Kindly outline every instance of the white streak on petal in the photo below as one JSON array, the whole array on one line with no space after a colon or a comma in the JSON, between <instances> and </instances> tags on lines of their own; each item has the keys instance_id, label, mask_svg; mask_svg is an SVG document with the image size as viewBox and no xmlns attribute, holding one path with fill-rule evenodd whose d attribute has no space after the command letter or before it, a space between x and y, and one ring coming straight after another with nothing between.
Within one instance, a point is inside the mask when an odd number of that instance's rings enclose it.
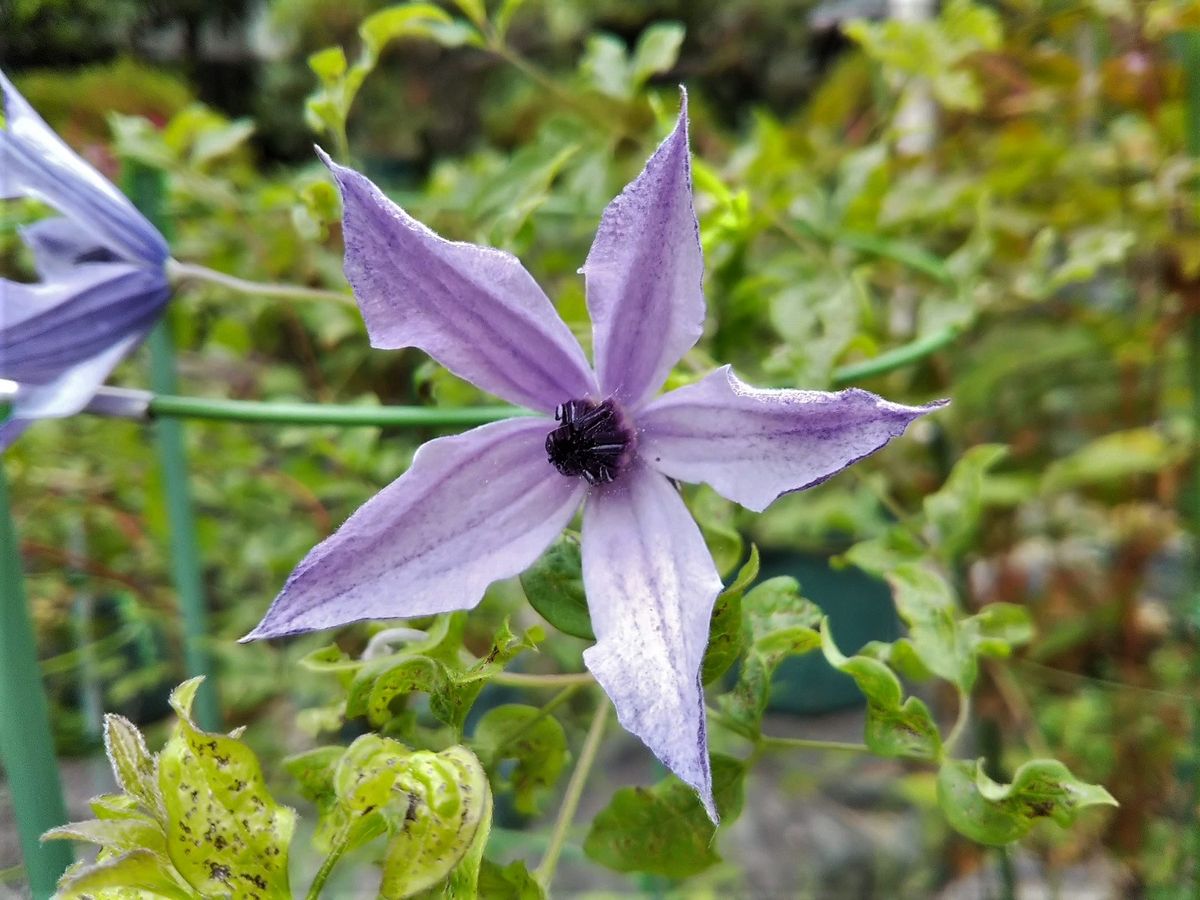
<instances>
[{"instance_id":1,"label":"white streak on petal","mask_svg":"<svg viewBox=\"0 0 1200 900\"><path fill-rule=\"evenodd\" d=\"M707 642L712 606L722 584L700 532L676 489L663 476L643 466L634 466L610 485L593 490L585 505L583 519L583 572L596 645L584 652L584 661L612 700L622 727L639 737L671 771L696 790L714 823L717 819L712 793L700 668Z\"/></svg>"}]
</instances>

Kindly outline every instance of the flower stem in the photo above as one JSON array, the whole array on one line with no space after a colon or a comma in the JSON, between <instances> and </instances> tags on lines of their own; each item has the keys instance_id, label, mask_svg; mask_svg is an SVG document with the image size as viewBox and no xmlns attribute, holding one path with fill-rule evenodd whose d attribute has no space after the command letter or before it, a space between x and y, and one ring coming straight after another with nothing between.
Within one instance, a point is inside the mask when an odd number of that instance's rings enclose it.
<instances>
[{"instance_id":1,"label":"flower stem","mask_svg":"<svg viewBox=\"0 0 1200 900\"><path fill-rule=\"evenodd\" d=\"M768 736L764 735L759 738L759 745L769 749L798 749L843 752L858 753L871 753L870 749L863 743L831 741L812 739Z\"/></svg>"},{"instance_id":2,"label":"flower stem","mask_svg":"<svg viewBox=\"0 0 1200 900\"><path fill-rule=\"evenodd\" d=\"M962 328L949 326L940 330L883 353L871 359L839 367L833 371L832 382L835 387L844 387L859 381L884 374L909 365L927 357L949 345L962 334Z\"/></svg>"},{"instance_id":3,"label":"flower stem","mask_svg":"<svg viewBox=\"0 0 1200 900\"><path fill-rule=\"evenodd\" d=\"M577 810L587 778L594 763L606 723L610 703L606 697L601 697L580 753L579 759L569 781L547 849L535 874L535 878L544 890L548 890L569 830Z\"/></svg>"},{"instance_id":4,"label":"flower stem","mask_svg":"<svg viewBox=\"0 0 1200 900\"><path fill-rule=\"evenodd\" d=\"M341 840L332 847L322 863L306 895L306 900L317 900L334 867L349 845L349 841Z\"/></svg>"},{"instance_id":5,"label":"flower stem","mask_svg":"<svg viewBox=\"0 0 1200 900\"><path fill-rule=\"evenodd\" d=\"M156 395L149 400L149 417L198 418L217 420L301 425L449 427L457 426L471 427L529 413L518 408L501 406L448 408L416 406L386 406L382 407L276 402L237 401L186 397L170 395Z\"/></svg>"},{"instance_id":6,"label":"flower stem","mask_svg":"<svg viewBox=\"0 0 1200 900\"><path fill-rule=\"evenodd\" d=\"M263 283L251 281L217 271L201 265L170 259L167 264L167 276L173 284L180 285L190 282L204 282L221 286L237 292L264 297L313 301L333 301L354 306L354 300L351 294L337 291L278 283Z\"/></svg>"},{"instance_id":7,"label":"flower stem","mask_svg":"<svg viewBox=\"0 0 1200 900\"><path fill-rule=\"evenodd\" d=\"M563 688L571 686L581 686L593 683L593 677L589 672L540 675L512 672L501 672L491 677L491 681L497 684L519 687L544 688Z\"/></svg>"},{"instance_id":8,"label":"flower stem","mask_svg":"<svg viewBox=\"0 0 1200 900\"><path fill-rule=\"evenodd\" d=\"M949 754L954 748L964 732L969 722L971 711L971 695L960 690L958 712L955 722L943 743L944 752Z\"/></svg>"}]
</instances>

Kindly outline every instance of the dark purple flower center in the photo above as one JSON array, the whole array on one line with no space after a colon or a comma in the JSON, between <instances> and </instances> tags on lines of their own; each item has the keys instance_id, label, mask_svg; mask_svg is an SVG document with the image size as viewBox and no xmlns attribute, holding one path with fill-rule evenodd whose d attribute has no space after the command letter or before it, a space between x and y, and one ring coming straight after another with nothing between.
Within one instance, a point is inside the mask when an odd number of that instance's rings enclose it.
<instances>
[{"instance_id":1,"label":"dark purple flower center","mask_svg":"<svg viewBox=\"0 0 1200 900\"><path fill-rule=\"evenodd\" d=\"M611 399L598 403L587 400L570 400L560 405L555 412L555 419L562 423L547 435L545 445L549 460L563 476L584 478L590 485L612 482L630 459L634 437L621 412Z\"/></svg>"}]
</instances>

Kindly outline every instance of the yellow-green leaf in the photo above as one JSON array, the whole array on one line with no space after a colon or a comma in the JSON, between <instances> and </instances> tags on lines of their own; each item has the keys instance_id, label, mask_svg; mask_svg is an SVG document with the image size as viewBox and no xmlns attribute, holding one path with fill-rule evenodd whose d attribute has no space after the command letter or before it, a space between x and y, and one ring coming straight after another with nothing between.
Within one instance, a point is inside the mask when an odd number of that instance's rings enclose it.
<instances>
[{"instance_id":1,"label":"yellow-green leaf","mask_svg":"<svg viewBox=\"0 0 1200 900\"><path fill-rule=\"evenodd\" d=\"M490 817L491 797L486 774L476 757L464 747L455 746L439 753L420 751L412 753L396 773L395 790L403 797L407 794L407 805L397 813L394 809L388 817L392 835L386 851L380 896L388 899L408 897L436 884L447 876L472 848L478 831Z\"/></svg>"},{"instance_id":2,"label":"yellow-green leaf","mask_svg":"<svg viewBox=\"0 0 1200 900\"><path fill-rule=\"evenodd\" d=\"M258 761L249 747L228 736L200 731L190 719L190 707L201 678L186 681L171 695L171 704L180 718L174 732L159 757L159 783L167 814L167 852L178 871L196 890L205 895L263 898L288 895L287 858L295 817L292 809L278 805L268 791Z\"/></svg>"}]
</instances>

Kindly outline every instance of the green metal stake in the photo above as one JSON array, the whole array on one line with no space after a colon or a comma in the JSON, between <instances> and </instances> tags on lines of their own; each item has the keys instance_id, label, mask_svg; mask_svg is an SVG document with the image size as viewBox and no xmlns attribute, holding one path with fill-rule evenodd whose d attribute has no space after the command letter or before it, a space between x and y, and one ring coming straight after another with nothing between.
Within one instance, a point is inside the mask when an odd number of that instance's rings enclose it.
<instances>
[{"instance_id":1,"label":"green metal stake","mask_svg":"<svg viewBox=\"0 0 1200 900\"><path fill-rule=\"evenodd\" d=\"M41 900L54 894L57 879L73 860L71 845L57 840L41 845L40 834L67 821L47 705L37 657L35 637L26 602L19 549L10 511L7 485L3 468L0 464L0 762L7 774L26 871L34 899Z\"/></svg>"},{"instance_id":2,"label":"green metal stake","mask_svg":"<svg viewBox=\"0 0 1200 900\"><path fill-rule=\"evenodd\" d=\"M1188 313L1187 328L1193 427L1193 480L1191 494L1191 520L1193 535L1193 572L1191 622L1193 635L1200 624L1200 310L1192 308ZM1186 149L1193 158L1200 158L1200 31L1190 31L1179 35L1179 51L1185 74L1185 99ZM1189 863L1192 896L1200 900L1200 703L1192 703L1192 752L1189 766L1191 834ZM1200 659L1193 670L1200 677Z\"/></svg>"},{"instance_id":3,"label":"green metal stake","mask_svg":"<svg viewBox=\"0 0 1200 900\"><path fill-rule=\"evenodd\" d=\"M182 614L185 666L188 676L204 675L205 679L195 699L194 712L198 724L205 730L219 731L221 719L217 687L206 643L209 633L192 499L190 494L182 422L163 418L153 425L166 498L172 578ZM161 171L126 160L124 179L126 190L137 207L169 239L169 226L161 211L165 190ZM168 322L165 318L153 328L147 342L150 354L150 384L155 393L177 394L175 355Z\"/></svg>"}]
</instances>

